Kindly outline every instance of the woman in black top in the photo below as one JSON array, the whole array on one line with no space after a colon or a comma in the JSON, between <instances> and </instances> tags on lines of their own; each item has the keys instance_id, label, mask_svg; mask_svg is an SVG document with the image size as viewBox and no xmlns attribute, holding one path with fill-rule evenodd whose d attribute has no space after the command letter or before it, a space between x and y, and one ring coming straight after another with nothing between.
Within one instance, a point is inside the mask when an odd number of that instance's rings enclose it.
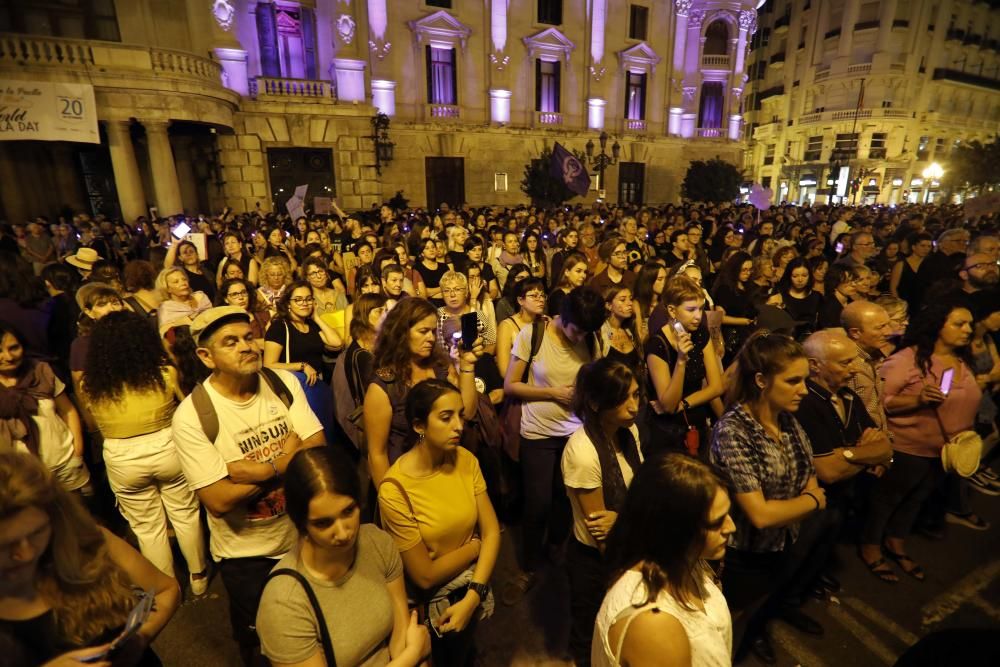
<instances>
[{"instance_id":1,"label":"woman in black top","mask_svg":"<svg viewBox=\"0 0 1000 667\"><path fill-rule=\"evenodd\" d=\"M533 276L541 279L548 284L546 269L546 260L540 237L535 231L528 231L524 236L520 249L520 253L531 272Z\"/></svg>"},{"instance_id":2,"label":"woman in black top","mask_svg":"<svg viewBox=\"0 0 1000 667\"><path fill-rule=\"evenodd\" d=\"M257 260L246 251L238 234L234 232L226 232L222 239L225 256L219 264L216 277L217 284L221 285L226 276L225 271L228 264L235 263L241 268L244 279L257 286L259 267Z\"/></svg>"},{"instance_id":3,"label":"woman in black top","mask_svg":"<svg viewBox=\"0 0 1000 667\"><path fill-rule=\"evenodd\" d=\"M750 278L753 264L749 254L741 251L733 254L723 263L713 289L712 295L717 307L721 307L725 313L723 320L723 335L726 346L726 362L734 356L752 331L757 314L757 309L751 298L750 287Z\"/></svg>"},{"instance_id":4,"label":"woman in black top","mask_svg":"<svg viewBox=\"0 0 1000 667\"><path fill-rule=\"evenodd\" d=\"M210 299L214 299L217 287L214 277L205 265L199 259L196 246L189 241L181 241L171 245L164 261L164 267L169 268L178 262L185 271L192 292L200 291L205 293Z\"/></svg>"},{"instance_id":5,"label":"woman in black top","mask_svg":"<svg viewBox=\"0 0 1000 667\"><path fill-rule=\"evenodd\" d=\"M647 420L651 433L650 444L655 443L662 449L680 450L684 448L686 432L693 426L699 433L698 454L707 457L707 422L713 411L721 415L722 404L718 399L723 393L722 368L711 340L704 312L703 290L687 276L675 276L669 280L661 298L671 320L660 329L652 333L646 343L645 351L649 377L650 409ZM656 453L649 451L647 457ZM683 326L683 333L677 330Z\"/></svg>"},{"instance_id":6,"label":"woman in black top","mask_svg":"<svg viewBox=\"0 0 1000 667\"><path fill-rule=\"evenodd\" d=\"M600 331L599 342L603 356L623 363L633 369L639 368L642 362L641 343L637 331L631 290L623 284L606 289L603 295L608 315Z\"/></svg>"},{"instance_id":7,"label":"woman in black top","mask_svg":"<svg viewBox=\"0 0 1000 667\"><path fill-rule=\"evenodd\" d=\"M304 374L307 386L314 386L318 381L329 382L329 371L323 361L323 350L327 349L332 351L341 349L343 342L340 335L315 314L314 299L311 287L307 281L297 281L290 286L277 302L277 318L272 322L265 335L264 365L269 368L283 369Z\"/></svg>"},{"instance_id":8,"label":"woman in black top","mask_svg":"<svg viewBox=\"0 0 1000 667\"><path fill-rule=\"evenodd\" d=\"M448 265L438 261L438 253L435 240L430 237L421 241L419 245L420 252L418 259L415 264L415 268L422 278L425 292L420 296L424 296L438 308L443 307L444 302L440 285L440 279L449 269Z\"/></svg>"},{"instance_id":9,"label":"woman in black top","mask_svg":"<svg viewBox=\"0 0 1000 667\"><path fill-rule=\"evenodd\" d=\"M790 261L776 286L775 293L766 303L784 308L796 323L796 337L805 336L815 330L818 314L823 301L823 296L813 290L809 260L799 257Z\"/></svg>"}]
</instances>

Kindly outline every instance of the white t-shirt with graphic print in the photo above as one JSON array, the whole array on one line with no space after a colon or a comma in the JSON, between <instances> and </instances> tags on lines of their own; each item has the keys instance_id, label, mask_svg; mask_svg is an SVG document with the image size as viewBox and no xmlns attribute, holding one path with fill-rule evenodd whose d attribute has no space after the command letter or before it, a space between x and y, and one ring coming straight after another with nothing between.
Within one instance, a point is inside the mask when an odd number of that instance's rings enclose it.
<instances>
[{"instance_id":1,"label":"white t-shirt with graphic print","mask_svg":"<svg viewBox=\"0 0 1000 667\"><path fill-rule=\"evenodd\" d=\"M323 429L312 410L296 377L287 371L275 370L294 398L288 409L261 376L258 392L252 399L241 403L222 396L208 379L204 385L218 416L219 432L214 445L204 434L192 398L188 396L175 411L172 424L173 438L184 474L193 490L204 488L228 476L226 463L243 459L258 462L268 462L283 454L283 445L292 432L303 441ZM210 547L214 559L250 557L280 557L291 548L298 536L285 511L285 498L280 479L265 484L265 491L221 517L207 514L211 534Z\"/></svg>"}]
</instances>

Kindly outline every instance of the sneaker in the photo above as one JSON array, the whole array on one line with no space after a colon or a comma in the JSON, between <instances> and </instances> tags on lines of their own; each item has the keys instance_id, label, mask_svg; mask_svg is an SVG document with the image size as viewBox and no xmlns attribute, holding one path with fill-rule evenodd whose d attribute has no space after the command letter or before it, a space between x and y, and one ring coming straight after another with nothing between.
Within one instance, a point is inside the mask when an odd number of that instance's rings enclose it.
<instances>
[{"instance_id":1,"label":"sneaker","mask_svg":"<svg viewBox=\"0 0 1000 667\"><path fill-rule=\"evenodd\" d=\"M947 512L945 516L946 522L962 526L979 531L985 531L989 529L991 524L977 515L971 512L967 514L961 515L950 512Z\"/></svg>"},{"instance_id":2,"label":"sneaker","mask_svg":"<svg viewBox=\"0 0 1000 667\"><path fill-rule=\"evenodd\" d=\"M1000 489L997 484L997 483L990 479L980 472L968 478L970 486L981 493L993 496L1000 496Z\"/></svg>"},{"instance_id":3,"label":"sneaker","mask_svg":"<svg viewBox=\"0 0 1000 667\"><path fill-rule=\"evenodd\" d=\"M504 605L508 606L512 606L518 603L523 597L537 582L537 575L532 572L520 572L506 583L501 592L501 600Z\"/></svg>"},{"instance_id":4,"label":"sneaker","mask_svg":"<svg viewBox=\"0 0 1000 667\"><path fill-rule=\"evenodd\" d=\"M192 594L196 597L204 595L207 591L210 579L206 571L203 576L196 579L193 574L189 577L190 585Z\"/></svg>"}]
</instances>

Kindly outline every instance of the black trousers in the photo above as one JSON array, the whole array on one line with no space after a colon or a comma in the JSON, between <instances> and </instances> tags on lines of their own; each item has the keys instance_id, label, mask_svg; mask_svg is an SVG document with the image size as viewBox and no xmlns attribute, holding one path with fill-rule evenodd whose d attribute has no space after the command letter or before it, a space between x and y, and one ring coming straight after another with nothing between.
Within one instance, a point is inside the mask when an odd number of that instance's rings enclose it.
<instances>
[{"instance_id":1,"label":"black trousers","mask_svg":"<svg viewBox=\"0 0 1000 667\"><path fill-rule=\"evenodd\" d=\"M569 540L566 563L570 587L570 601L571 623L569 642L569 648L577 667L585 667L590 665L593 631L599 609L608 586L608 574L602 554L598 549L585 545L574 538Z\"/></svg>"},{"instance_id":2,"label":"black trousers","mask_svg":"<svg viewBox=\"0 0 1000 667\"><path fill-rule=\"evenodd\" d=\"M443 633L441 637L432 634L431 639L432 660L435 667L466 667L472 665L475 657L475 633L478 622L478 610L464 630L460 632L451 632Z\"/></svg>"},{"instance_id":3,"label":"black trousers","mask_svg":"<svg viewBox=\"0 0 1000 667\"><path fill-rule=\"evenodd\" d=\"M260 643L256 631L256 617L266 578L278 560L263 557L224 559L219 564L220 574L229 599L230 620L234 638L239 646L242 661L246 667L255 667L268 664L260 655Z\"/></svg>"},{"instance_id":4,"label":"black trousers","mask_svg":"<svg viewBox=\"0 0 1000 667\"><path fill-rule=\"evenodd\" d=\"M523 551L523 568L528 572L534 572L542 566L546 542L559 547L565 542L572 525L572 514L561 471L561 457L568 437L554 437L542 439L528 439L521 437L520 455L524 500L522 527Z\"/></svg>"}]
</instances>

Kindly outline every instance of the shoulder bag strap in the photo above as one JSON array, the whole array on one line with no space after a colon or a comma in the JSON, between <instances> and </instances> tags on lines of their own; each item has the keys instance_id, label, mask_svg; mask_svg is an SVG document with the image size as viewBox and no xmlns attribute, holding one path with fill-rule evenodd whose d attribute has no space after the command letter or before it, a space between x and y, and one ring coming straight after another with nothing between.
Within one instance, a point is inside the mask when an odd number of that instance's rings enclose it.
<instances>
[{"instance_id":1,"label":"shoulder bag strap","mask_svg":"<svg viewBox=\"0 0 1000 667\"><path fill-rule=\"evenodd\" d=\"M282 575L289 576L298 581L304 590L310 602L318 624L327 667L336 667L336 660L331 638L326 622L318 601L312 588L307 580L301 573L289 568L283 568L270 572L265 582Z\"/></svg>"},{"instance_id":2,"label":"shoulder bag strap","mask_svg":"<svg viewBox=\"0 0 1000 667\"><path fill-rule=\"evenodd\" d=\"M417 519L413 506L407 492L399 480L389 477L384 477L380 485L379 486L389 483L393 485L398 489L404 500L410 512L412 518L416 523Z\"/></svg>"},{"instance_id":3,"label":"shoulder bag strap","mask_svg":"<svg viewBox=\"0 0 1000 667\"><path fill-rule=\"evenodd\" d=\"M294 398L291 392L280 377L273 369L262 367L261 374L271 389L279 398L284 404L286 408L290 408L293 402Z\"/></svg>"},{"instance_id":4,"label":"shoulder bag strap","mask_svg":"<svg viewBox=\"0 0 1000 667\"><path fill-rule=\"evenodd\" d=\"M202 383L198 383L193 389L191 393L192 402L196 412L202 430L208 440L214 445L218 435L219 427L219 422L218 417L211 399Z\"/></svg>"},{"instance_id":5,"label":"shoulder bag strap","mask_svg":"<svg viewBox=\"0 0 1000 667\"><path fill-rule=\"evenodd\" d=\"M288 321L283 319L283 324L284 322L286 336L285 337L285 345L284 349L285 363L290 365L290 333Z\"/></svg>"}]
</instances>

